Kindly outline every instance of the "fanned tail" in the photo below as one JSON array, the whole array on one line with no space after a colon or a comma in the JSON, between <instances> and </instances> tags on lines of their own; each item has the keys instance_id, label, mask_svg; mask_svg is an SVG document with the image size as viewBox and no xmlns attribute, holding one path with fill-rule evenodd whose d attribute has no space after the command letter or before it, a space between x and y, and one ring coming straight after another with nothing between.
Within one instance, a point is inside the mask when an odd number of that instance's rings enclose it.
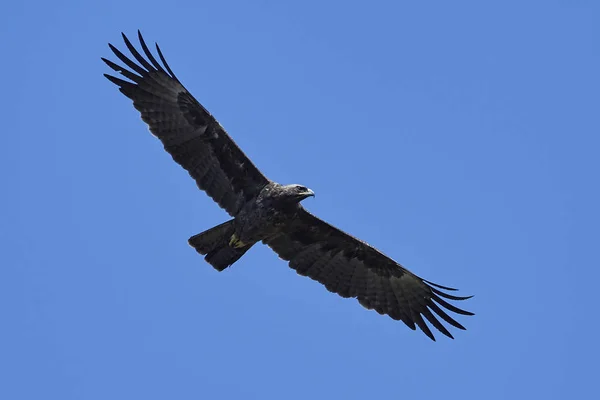
<instances>
[{"instance_id":1,"label":"fanned tail","mask_svg":"<svg viewBox=\"0 0 600 400\"><path fill-rule=\"evenodd\" d=\"M222 271L233 264L249 250L253 244L248 244L242 247L231 247L230 242L234 233L233 219L189 238L188 243L200 254L205 256L205 260L217 270Z\"/></svg>"}]
</instances>

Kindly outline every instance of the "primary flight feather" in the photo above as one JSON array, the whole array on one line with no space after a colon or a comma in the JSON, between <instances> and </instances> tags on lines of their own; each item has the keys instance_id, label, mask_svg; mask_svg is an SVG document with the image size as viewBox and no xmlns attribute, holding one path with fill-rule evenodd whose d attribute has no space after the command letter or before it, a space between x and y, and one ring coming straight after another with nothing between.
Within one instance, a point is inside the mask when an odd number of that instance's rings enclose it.
<instances>
[{"instance_id":1,"label":"primary flight feather","mask_svg":"<svg viewBox=\"0 0 600 400\"><path fill-rule=\"evenodd\" d=\"M330 291L345 297L355 297L363 306L402 321L413 330L418 326L430 339L436 340L425 320L447 337L453 337L439 319L459 329L466 329L443 309L462 315L474 315L443 300L464 300L470 298L451 295L445 292L457 290L435 284L419 277L368 244L334 227L306 211L299 202L315 194L303 185L282 185L266 178L235 143L219 123L184 87L168 65L157 44L156 48L160 63L153 55L138 30L143 56L123 33L125 45L133 57L129 58L109 43L111 50L126 67L102 58L109 67L118 72L127 80L104 74L126 96L131 100L150 130L162 143L165 149L190 175L202 189L233 218L226 222L190 238L189 242L216 270L221 271L233 264L256 243L263 242L271 248L299 274L309 277L321 283Z\"/></svg>"}]
</instances>

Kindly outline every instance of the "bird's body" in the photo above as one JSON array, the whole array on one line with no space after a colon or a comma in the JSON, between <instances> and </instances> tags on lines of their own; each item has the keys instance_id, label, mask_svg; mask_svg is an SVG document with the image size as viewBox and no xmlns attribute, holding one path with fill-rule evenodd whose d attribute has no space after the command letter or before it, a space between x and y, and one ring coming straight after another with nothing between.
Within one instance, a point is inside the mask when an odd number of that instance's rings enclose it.
<instances>
[{"instance_id":1,"label":"bird's body","mask_svg":"<svg viewBox=\"0 0 600 400\"><path fill-rule=\"evenodd\" d=\"M455 291L420 278L370 245L334 227L305 210L300 202L315 193L301 185L282 185L267 179L241 150L217 121L182 85L166 62L157 45L157 49L162 65L154 58L138 31L139 40L146 58L141 55L123 34L125 44L138 63L134 62L110 44L111 49L129 69L124 68L108 60L103 59L110 68L121 73L128 81L105 74L133 103L152 132L163 144L165 149L215 202L229 213L232 219L190 238L189 243L217 270L222 271L234 263L256 243L262 242L269 246L299 274L309 277L325 285L327 289L344 297L354 297L365 307L402 321L413 330L417 326L432 339L436 340L422 317L448 337L453 337L435 315L456 328L465 329L441 308L463 315L473 315L450 304L443 299L462 300L469 298L450 295L441 290Z\"/></svg>"},{"instance_id":2,"label":"bird's body","mask_svg":"<svg viewBox=\"0 0 600 400\"><path fill-rule=\"evenodd\" d=\"M235 230L236 237L242 242L246 244L255 243L275 236L286 229L286 225L291 224L295 219L300 208L298 199L313 196L312 192L304 190L299 190L299 194L295 189L300 186L294 185L284 186L275 182L271 182L264 187L259 193L257 197L247 202L242 208L234 220Z\"/></svg>"},{"instance_id":3,"label":"bird's body","mask_svg":"<svg viewBox=\"0 0 600 400\"><path fill-rule=\"evenodd\" d=\"M235 234L243 243L255 243L277 235L277 234L285 229L295 218L300 208L294 191L295 185L285 186L275 182L271 182L264 187L259 193L257 197L246 203L235 218ZM308 192L306 196L312 196L312 192Z\"/></svg>"}]
</instances>

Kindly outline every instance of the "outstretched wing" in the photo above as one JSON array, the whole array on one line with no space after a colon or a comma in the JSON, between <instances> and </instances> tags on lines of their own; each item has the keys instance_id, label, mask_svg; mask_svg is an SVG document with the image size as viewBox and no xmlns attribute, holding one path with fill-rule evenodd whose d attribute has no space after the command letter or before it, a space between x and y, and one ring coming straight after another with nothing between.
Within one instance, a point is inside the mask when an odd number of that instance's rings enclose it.
<instances>
[{"instance_id":1,"label":"outstretched wing","mask_svg":"<svg viewBox=\"0 0 600 400\"><path fill-rule=\"evenodd\" d=\"M147 123L151 132L162 141L165 149L195 180L199 188L206 191L208 195L231 215L235 216L244 203L253 198L269 181L253 164L235 143L217 121L183 86L169 67L158 46L156 46L162 65L155 59L138 31L139 40L146 58L139 53L123 33L123 38L127 47L137 62L133 61L109 43L109 46L114 53L129 69L102 58L108 66L131 81L127 81L104 73L108 79L119 87L121 92L133 101L133 105L141 114L143 121Z\"/></svg>"},{"instance_id":2,"label":"outstretched wing","mask_svg":"<svg viewBox=\"0 0 600 400\"><path fill-rule=\"evenodd\" d=\"M323 221L301 208L297 219L286 232L264 242L301 275L307 276L325 285L328 290L344 297L355 297L366 309L374 309L381 314L386 314L396 320L401 320L414 331L416 324L430 339L435 340L434 336L424 321L423 317L442 333L448 337L453 338L449 331L441 324L436 315L449 324L460 329L466 329L446 313L441 307L458 314L473 315L446 302L443 298L454 300L465 300L472 296L460 297L447 294L440 290L454 291L454 289L438 285L418 277L393 260L366 243L347 234Z\"/></svg>"}]
</instances>

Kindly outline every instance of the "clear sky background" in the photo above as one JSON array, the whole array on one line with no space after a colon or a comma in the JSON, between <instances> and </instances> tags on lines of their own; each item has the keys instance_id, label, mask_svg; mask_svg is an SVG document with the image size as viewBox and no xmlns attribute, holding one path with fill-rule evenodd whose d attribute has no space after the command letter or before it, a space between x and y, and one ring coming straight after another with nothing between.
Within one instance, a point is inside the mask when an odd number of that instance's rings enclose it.
<instances>
[{"instance_id":1,"label":"clear sky background","mask_svg":"<svg viewBox=\"0 0 600 400\"><path fill-rule=\"evenodd\" d=\"M591 398L597 391L598 329L596 285L599 264L600 3L594 1L410 2L301 1L119 1L4 2L0 9L2 147L0 161L0 399L278 399L343 398L546 399ZM139 27L149 42L159 42L172 68L186 86L216 117L267 176L284 183L303 183L318 194L304 203L308 209L350 233L368 241L422 277L476 296L460 305L477 315L459 318L468 331L453 330L455 341L438 334L438 342L327 291L318 283L299 276L265 246L257 246L225 273L217 273L187 245L187 238L228 218L163 150L129 102L102 74L109 71L99 57L113 57L106 43L122 47L121 30L133 37Z\"/></svg>"}]
</instances>

